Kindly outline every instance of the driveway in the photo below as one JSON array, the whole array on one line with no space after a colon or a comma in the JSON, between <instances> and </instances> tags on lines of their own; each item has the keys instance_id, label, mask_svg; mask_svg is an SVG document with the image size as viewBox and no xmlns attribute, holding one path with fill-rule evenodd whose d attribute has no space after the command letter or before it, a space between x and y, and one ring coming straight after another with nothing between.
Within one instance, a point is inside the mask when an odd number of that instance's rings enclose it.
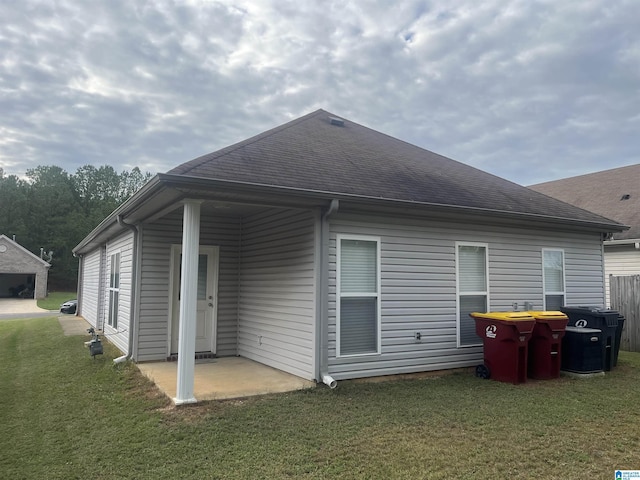
<instances>
[{"instance_id":1,"label":"driveway","mask_svg":"<svg viewBox=\"0 0 640 480\"><path fill-rule=\"evenodd\" d=\"M37 305L37 300L33 299L0 298L0 319L30 318L37 317L56 315L57 311L51 311L39 308Z\"/></svg>"}]
</instances>

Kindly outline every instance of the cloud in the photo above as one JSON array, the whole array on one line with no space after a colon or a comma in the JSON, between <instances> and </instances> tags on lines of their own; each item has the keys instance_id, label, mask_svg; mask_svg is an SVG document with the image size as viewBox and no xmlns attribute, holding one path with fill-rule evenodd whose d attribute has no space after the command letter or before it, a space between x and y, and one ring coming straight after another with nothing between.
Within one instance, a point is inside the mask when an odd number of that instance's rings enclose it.
<instances>
[{"instance_id":1,"label":"cloud","mask_svg":"<svg viewBox=\"0 0 640 480\"><path fill-rule=\"evenodd\" d=\"M0 112L0 165L6 172L19 174L38 164L55 164L71 172L86 163L160 171L320 108L509 179L526 184L637 162L640 36L634 23L640 14L640 4L634 1L475 1L445 2L405 1L390 8L388 2L145 1L75 2L61 0L0 4Z\"/></svg>"}]
</instances>

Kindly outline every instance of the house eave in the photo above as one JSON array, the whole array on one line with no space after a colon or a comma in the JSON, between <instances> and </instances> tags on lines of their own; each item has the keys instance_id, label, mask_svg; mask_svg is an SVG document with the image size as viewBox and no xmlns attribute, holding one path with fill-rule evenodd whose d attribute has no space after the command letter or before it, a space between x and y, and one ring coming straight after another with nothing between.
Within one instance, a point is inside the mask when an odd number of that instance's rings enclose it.
<instances>
[{"instance_id":1,"label":"house eave","mask_svg":"<svg viewBox=\"0 0 640 480\"><path fill-rule=\"evenodd\" d=\"M210 193L212 188L219 194L225 191L232 191L237 194L244 194L248 193L295 198L294 203L299 205L299 199L306 199L305 205L326 206L331 199L336 199L348 204L363 206L389 207L393 209L402 208L410 208L412 214L417 214L421 210L431 214L439 212L447 214L454 212L470 214L481 214L497 218L556 225L567 225L579 227L601 232L620 232L630 228L614 221L608 222L596 222L572 218L508 211L497 209L487 209L467 206L449 205L434 203L361 195L269 185L263 184L169 174L159 174L160 179L168 186L182 190L185 195L196 193L204 188Z\"/></svg>"},{"instance_id":2,"label":"house eave","mask_svg":"<svg viewBox=\"0 0 640 480\"><path fill-rule=\"evenodd\" d=\"M339 199L348 209L364 211L375 207L376 211L388 210L393 213L403 209L407 215L419 216L426 215L482 215L502 221L510 221L533 224L560 225L606 233L626 231L627 226L614 222L595 222L578 219L492 209L434 203L342 193L254 183L171 174L157 174L129 199L117 208L86 236L73 250L74 255L81 255L96 248L99 244L123 232L124 228L118 222L118 217L134 224L144 221L171 205L178 204L187 198L231 202L265 204L276 206L294 208L316 208L327 207L331 199Z\"/></svg>"}]
</instances>

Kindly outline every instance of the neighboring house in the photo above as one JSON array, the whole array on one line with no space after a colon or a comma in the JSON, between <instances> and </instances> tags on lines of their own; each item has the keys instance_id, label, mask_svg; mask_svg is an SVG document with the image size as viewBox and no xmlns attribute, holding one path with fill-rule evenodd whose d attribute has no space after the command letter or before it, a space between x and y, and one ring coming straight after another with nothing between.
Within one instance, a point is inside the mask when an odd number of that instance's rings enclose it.
<instances>
[{"instance_id":1,"label":"neighboring house","mask_svg":"<svg viewBox=\"0 0 640 480\"><path fill-rule=\"evenodd\" d=\"M630 227L627 231L615 232L604 241L606 295L606 302L609 306L609 275L640 275L640 164L638 164L539 184L531 186L532 189L584 209L615 220Z\"/></svg>"},{"instance_id":2,"label":"neighboring house","mask_svg":"<svg viewBox=\"0 0 640 480\"><path fill-rule=\"evenodd\" d=\"M13 240L4 235L0 235L0 298L15 297L42 299L47 296L48 271L51 265L26 249Z\"/></svg>"},{"instance_id":3,"label":"neighboring house","mask_svg":"<svg viewBox=\"0 0 640 480\"><path fill-rule=\"evenodd\" d=\"M73 250L80 258L79 313L136 362L157 361L178 356L177 403L193 402L194 355L242 356L308 379L330 383L335 380L472 366L482 360L482 343L468 314L473 311L507 310L530 301L535 309L604 302L602 237L623 229L623 225L320 110L246 140L183 164L154 178L109 216Z\"/></svg>"}]
</instances>

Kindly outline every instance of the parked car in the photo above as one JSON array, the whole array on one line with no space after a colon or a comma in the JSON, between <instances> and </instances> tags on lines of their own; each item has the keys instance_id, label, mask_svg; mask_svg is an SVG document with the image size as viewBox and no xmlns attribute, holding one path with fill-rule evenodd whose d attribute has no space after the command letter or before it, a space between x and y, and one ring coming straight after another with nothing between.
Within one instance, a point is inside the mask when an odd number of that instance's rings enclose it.
<instances>
[{"instance_id":1,"label":"parked car","mask_svg":"<svg viewBox=\"0 0 640 480\"><path fill-rule=\"evenodd\" d=\"M77 309L77 299L74 299L61 304L60 308L60 312L62 313L71 314L75 314Z\"/></svg>"}]
</instances>

